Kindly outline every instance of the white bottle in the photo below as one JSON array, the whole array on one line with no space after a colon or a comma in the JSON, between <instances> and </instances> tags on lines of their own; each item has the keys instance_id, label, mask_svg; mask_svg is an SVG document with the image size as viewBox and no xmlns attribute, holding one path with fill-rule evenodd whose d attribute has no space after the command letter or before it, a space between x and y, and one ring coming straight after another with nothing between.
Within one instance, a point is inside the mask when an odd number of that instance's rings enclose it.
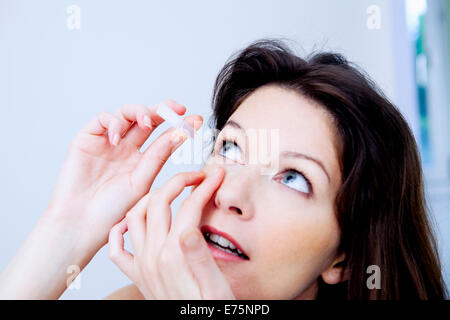
<instances>
[{"instance_id":1,"label":"white bottle","mask_svg":"<svg viewBox=\"0 0 450 320\"><path fill-rule=\"evenodd\" d=\"M195 131L194 130L188 123L184 121L182 117L175 112L169 107L163 103L160 103L157 109L156 113L166 121L170 123L170 125L176 128L176 129L180 129L184 131L188 134L188 137L194 138Z\"/></svg>"}]
</instances>

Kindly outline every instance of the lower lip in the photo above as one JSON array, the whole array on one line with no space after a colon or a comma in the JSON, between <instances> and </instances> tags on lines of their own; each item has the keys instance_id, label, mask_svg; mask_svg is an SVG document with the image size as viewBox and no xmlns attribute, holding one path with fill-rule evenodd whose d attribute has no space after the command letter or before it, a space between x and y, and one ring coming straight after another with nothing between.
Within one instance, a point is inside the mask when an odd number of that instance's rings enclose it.
<instances>
[{"instance_id":1,"label":"lower lip","mask_svg":"<svg viewBox=\"0 0 450 320\"><path fill-rule=\"evenodd\" d=\"M210 250L212 254L213 258L228 261L240 262L245 261L247 260L240 257L227 252L221 250L209 243L207 243Z\"/></svg>"}]
</instances>

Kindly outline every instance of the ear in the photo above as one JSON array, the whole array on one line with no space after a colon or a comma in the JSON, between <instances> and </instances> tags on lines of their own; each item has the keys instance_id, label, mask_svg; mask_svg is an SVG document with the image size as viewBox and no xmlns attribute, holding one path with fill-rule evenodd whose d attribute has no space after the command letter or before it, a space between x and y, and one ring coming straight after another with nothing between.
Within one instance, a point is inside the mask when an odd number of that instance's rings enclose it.
<instances>
[{"instance_id":1,"label":"ear","mask_svg":"<svg viewBox=\"0 0 450 320\"><path fill-rule=\"evenodd\" d=\"M346 258L345 253L341 253L332 263L321 275L324 282L331 285L336 284L340 282L348 280L348 276L349 276L347 268L346 268L344 263L345 259Z\"/></svg>"}]
</instances>

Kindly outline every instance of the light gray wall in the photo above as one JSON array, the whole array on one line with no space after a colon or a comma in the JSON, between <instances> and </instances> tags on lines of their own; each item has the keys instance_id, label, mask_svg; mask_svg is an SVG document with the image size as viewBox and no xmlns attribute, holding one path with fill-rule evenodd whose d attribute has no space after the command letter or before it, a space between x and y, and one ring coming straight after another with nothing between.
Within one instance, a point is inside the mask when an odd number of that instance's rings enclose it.
<instances>
[{"instance_id":1,"label":"light gray wall","mask_svg":"<svg viewBox=\"0 0 450 320\"><path fill-rule=\"evenodd\" d=\"M408 102L411 97L411 88L403 85L412 81L396 71L396 62L403 60L396 55L395 24L398 13L389 0L249 1L66 1L17 1L0 0L0 106L3 120L0 126L2 145L0 164L1 224L2 228L0 270L6 266L36 222L46 206L69 143L77 131L90 119L103 110L115 111L123 103L139 103L152 105L166 98L172 98L185 104L190 114L200 114L207 118L210 114L210 100L215 77L229 55L260 37L280 37L292 39L300 54L307 53L313 48L338 50L367 71L403 111L413 128L417 127L415 110ZM107 248L103 248L81 275L81 289L65 292L63 299L92 298L101 298L130 281L107 259ZM71 3L81 7L81 30L69 30L66 25L66 9ZM381 9L381 28L377 30L367 28L367 8L374 3ZM168 165L157 179L157 185L175 173L187 169ZM408 50L402 41L402 50Z\"/></svg>"}]
</instances>

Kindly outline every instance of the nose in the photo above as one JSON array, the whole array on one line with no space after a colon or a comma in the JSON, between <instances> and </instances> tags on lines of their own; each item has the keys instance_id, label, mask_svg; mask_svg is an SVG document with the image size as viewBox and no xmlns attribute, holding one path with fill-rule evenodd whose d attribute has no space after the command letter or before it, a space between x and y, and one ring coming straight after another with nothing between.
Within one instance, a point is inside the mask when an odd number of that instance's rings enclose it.
<instances>
[{"instance_id":1,"label":"nose","mask_svg":"<svg viewBox=\"0 0 450 320\"><path fill-rule=\"evenodd\" d=\"M243 172L246 170L230 170L225 168L225 175L222 183L214 195L214 205L221 211L238 215L241 219L248 220L253 216L252 190L254 190L253 185L252 173L248 172Z\"/></svg>"}]
</instances>

